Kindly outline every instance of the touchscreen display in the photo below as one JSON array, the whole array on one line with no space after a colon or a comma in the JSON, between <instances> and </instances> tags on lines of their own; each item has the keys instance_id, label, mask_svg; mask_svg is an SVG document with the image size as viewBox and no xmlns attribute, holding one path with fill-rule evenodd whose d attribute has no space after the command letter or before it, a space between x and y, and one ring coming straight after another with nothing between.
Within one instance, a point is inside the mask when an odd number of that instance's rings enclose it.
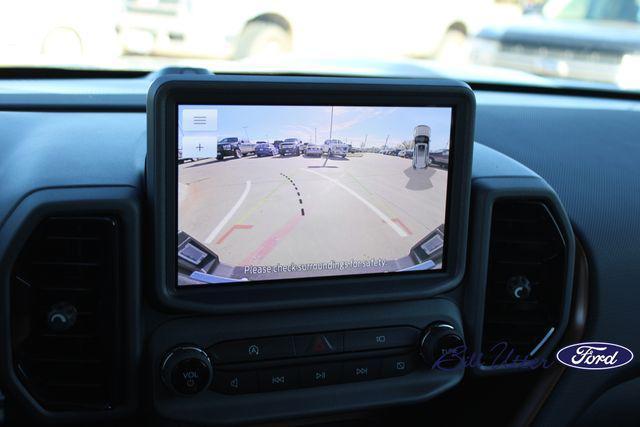
<instances>
[{"instance_id":1,"label":"touchscreen display","mask_svg":"<svg viewBox=\"0 0 640 427\"><path fill-rule=\"evenodd\" d=\"M177 194L177 286L212 285L317 277L441 270L447 233L445 224L453 107L278 106L224 105L178 105Z\"/></svg>"}]
</instances>

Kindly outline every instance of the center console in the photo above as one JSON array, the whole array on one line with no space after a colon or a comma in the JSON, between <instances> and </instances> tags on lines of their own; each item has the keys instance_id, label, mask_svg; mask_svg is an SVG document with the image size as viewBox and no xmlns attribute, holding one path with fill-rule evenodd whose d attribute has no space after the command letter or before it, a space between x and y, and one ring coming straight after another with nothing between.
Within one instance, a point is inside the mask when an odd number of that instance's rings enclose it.
<instances>
[{"instance_id":1,"label":"center console","mask_svg":"<svg viewBox=\"0 0 640 427\"><path fill-rule=\"evenodd\" d=\"M174 310L206 315L169 320L154 331L150 343L155 410L165 418L197 422L237 423L329 413L424 400L457 384L465 371L459 352L464 346L463 322L456 303L438 296L460 284L465 265L474 107L473 93L464 85L447 81L403 81L234 77L160 79L151 87L148 106L147 188L153 223L155 297L158 304ZM405 153L384 152L404 142ZM263 141L251 141L248 130L260 137Z\"/></svg>"}]
</instances>

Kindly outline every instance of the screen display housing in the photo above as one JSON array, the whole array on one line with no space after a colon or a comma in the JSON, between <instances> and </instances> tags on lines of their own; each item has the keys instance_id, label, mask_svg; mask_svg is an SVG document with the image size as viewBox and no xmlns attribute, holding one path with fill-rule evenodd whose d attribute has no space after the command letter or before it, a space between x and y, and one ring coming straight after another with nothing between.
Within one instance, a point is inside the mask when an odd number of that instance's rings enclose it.
<instances>
[{"instance_id":1,"label":"screen display housing","mask_svg":"<svg viewBox=\"0 0 640 427\"><path fill-rule=\"evenodd\" d=\"M441 271L446 264L444 249L447 228L445 222L448 179L448 157L451 136L453 107L364 106L210 105L180 104L178 108L178 221L177 286L182 287L230 285L239 283L352 275L433 272Z\"/></svg>"},{"instance_id":2,"label":"screen display housing","mask_svg":"<svg viewBox=\"0 0 640 427\"><path fill-rule=\"evenodd\" d=\"M454 287L461 279L464 269L468 215L471 151L475 104L473 93L466 85L451 81L391 79L349 79L290 77L218 76L214 77L185 77L163 78L152 85L148 99L148 140L147 185L152 226L154 292L160 301L169 307L216 312L316 305L425 297ZM302 278L295 278L279 281L234 283L229 286L212 286L181 288L176 287L177 241L177 129L179 105L253 105L326 106L331 105L397 107L401 106L450 108L452 112L452 126L450 143L446 218L447 232L443 268L437 271ZM187 251L183 256L191 256L198 251Z\"/></svg>"}]
</instances>

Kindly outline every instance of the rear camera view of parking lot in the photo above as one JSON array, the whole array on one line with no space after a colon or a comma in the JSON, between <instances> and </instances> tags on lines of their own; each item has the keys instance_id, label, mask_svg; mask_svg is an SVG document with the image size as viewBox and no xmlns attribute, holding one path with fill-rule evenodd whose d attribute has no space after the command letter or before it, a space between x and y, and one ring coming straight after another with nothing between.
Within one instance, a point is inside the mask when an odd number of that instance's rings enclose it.
<instances>
[{"instance_id":1,"label":"rear camera view of parking lot","mask_svg":"<svg viewBox=\"0 0 640 427\"><path fill-rule=\"evenodd\" d=\"M442 269L443 255L452 109L446 107L274 106L180 105L178 113L178 286L284 279Z\"/></svg>"}]
</instances>

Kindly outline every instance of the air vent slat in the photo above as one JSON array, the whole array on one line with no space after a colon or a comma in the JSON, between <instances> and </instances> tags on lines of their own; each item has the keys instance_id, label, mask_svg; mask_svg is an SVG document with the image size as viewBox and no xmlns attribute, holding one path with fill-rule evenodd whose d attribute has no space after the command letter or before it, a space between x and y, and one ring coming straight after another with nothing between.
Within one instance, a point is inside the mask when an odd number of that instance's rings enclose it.
<instances>
[{"instance_id":1,"label":"air vent slat","mask_svg":"<svg viewBox=\"0 0 640 427\"><path fill-rule=\"evenodd\" d=\"M22 288L11 307L25 307L21 311L12 313L13 344L16 369L29 391L49 410L104 410L122 401L119 377L116 373L121 337L118 326L120 315L118 297L118 225L111 217L60 217L45 220L33 233L14 268L14 284Z\"/></svg>"},{"instance_id":2,"label":"air vent slat","mask_svg":"<svg viewBox=\"0 0 640 427\"><path fill-rule=\"evenodd\" d=\"M53 265L58 266L83 267L97 267L101 265L97 262L92 262L70 261L34 261L32 264L37 267L38 266L48 266Z\"/></svg>"},{"instance_id":3,"label":"air vent slat","mask_svg":"<svg viewBox=\"0 0 640 427\"><path fill-rule=\"evenodd\" d=\"M564 239L550 211L544 202L515 199L503 199L495 202L493 209L488 271L485 296L485 312L482 343L483 363L490 364L492 356L491 349L501 343L508 343L510 349L520 356L527 356L544 337L551 327L556 327L560 317L566 256Z\"/></svg>"},{"instance_id":4,"label":"air vent slat","mask_svg":"<svg viewBox=\"0 0 640 427\"><path fill-rule=\"evenodd\" d=\"M78 359L66 358L62 359L50 358L44 358L32 357L32 362L43 363L55 363L62 364L60 363L73 364L81 364L79 363L95 364L104 363L103 359Z\"/></svg>"},{"instance_id":5,"label":"air vent slat","mask_svg":"<svg viewBox=\"0 0 640 427\"><path fill-rule=\"evenodd\" d=\"M48 287L43 285L40 289L45 292L59 292L64 293L79 292L86 293L91 292L91 289L79 287L75 287L55 286Z\"/></svg>"}]
</instances>

